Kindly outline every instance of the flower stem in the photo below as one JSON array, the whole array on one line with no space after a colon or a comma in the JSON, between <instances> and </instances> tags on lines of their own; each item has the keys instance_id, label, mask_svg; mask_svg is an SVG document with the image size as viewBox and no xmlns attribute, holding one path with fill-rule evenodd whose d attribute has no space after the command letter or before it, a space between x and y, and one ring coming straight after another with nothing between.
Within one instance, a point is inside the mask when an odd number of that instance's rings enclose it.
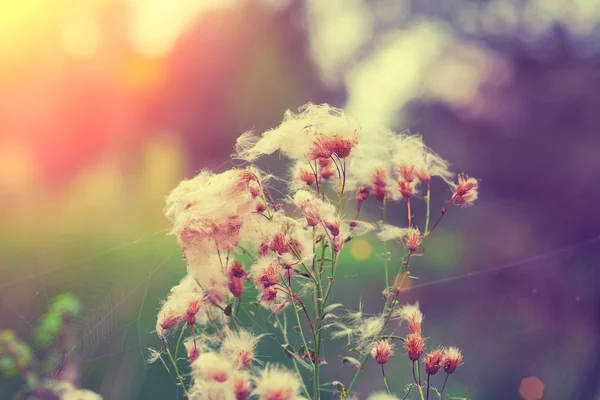
<instances>
[{"instance_id":1,"label":"flower stem","mask_svg":"<svg viewBox=\"0 0 600 400\"><path fill-rule=\"evenodd\" d=\"M428 374L427 379L427 389L426 400L429 400L430 384L430 376L432 375Z\"/></svg>"},{"instance_id":2,"label":"flower stem","mask_svg":"<svg viewBox=\"0 0 600 400\"><path fill-rule=\"evenodd\" d=\"M443 385L441 390L439 394L440 399L441 399L446 385L449 377L449 374L446 374L446 377Z\"/></svg>"},{"instance_id":3,"label":"flower stem","mask_svg":"<svg viewBox=\"0 0 600 400\"><path fill-rule=\"evenodd\" d=\"M418 364L418 359L417 361L413 361L413 367L412 371L413 373L413 377L415 381L417 387L419 391L420 398L421 400L425 400L423 393L422 388L419 381L418 382L415 372L415 363L417 366L417 370L419 369ZM420 381L420 370L419 373L419 379Z\"/></svg>"},{"instance_id":4,"label":"flower stem","mask_svg":"<svg viewBox=\"0 0 600 400\"><path fill-rule=\"evenodd\" d=\"M387 245L387 241L383 241L384 251L384 269L386 290L389 286L388 267L388 259L387 250L388 252ZM385 225L386 221L386 215L387 197L384 197L382 206L383 222Z\"/></svg>"},{"instance_id":5,"label":"flower stem","mask_svg":"<svg viewBox=\"0 0 600 400\"><path fill-rule=\"evenodd\" d=\"M384 369L384 365L382 363L381 365L382 373L383 377L383 381L388 394L391 395L391 392L388 386L386 378Z\"/></svg>"},{"instance_id":6,"label":"flower stem","mask_svg":"<svg viewBox=\"0 0 600 400\"><path fill-rule=\"evenodd\" d=\"M299 369L298 364L295 358L292 358L292 362L296 372L300 379L302 386L304 392L307 397L311 397L310 396L309 392L305 384ZM278 325L282 333L286 345L290 345L287 333L287 322L283 326L278 316L274 315ZM286 315L287 314L283 313L284 317L284 321L286 321Z\"/></svg>"},{"instance_id":7,"label":"flower stem","mask_svg":"<svg viewBox=\"0 0 600 400\"><path fill-rule=\"evenodd\" d=\"M161 336L161 339L164 347L172 364L174 368L177 379L178 385L181 385L187 397L188 393L184 383L184 378L182 378L178 369L176 362L173 357L171 353L164 337L165 336Z\"/></svg>"},{"instance_id":8,"label":"flower stem","mask_svg":"<svg viewBox=\"0 0 600 400\"><path fill-rule=\"evenodd\" d=\"M430 181L428 181L427 186L427 194L425 198L426 204L426 215L425 232L428 232L429 228L430 214L431 192L431 185Z\"/></svg>"}]
</instances>

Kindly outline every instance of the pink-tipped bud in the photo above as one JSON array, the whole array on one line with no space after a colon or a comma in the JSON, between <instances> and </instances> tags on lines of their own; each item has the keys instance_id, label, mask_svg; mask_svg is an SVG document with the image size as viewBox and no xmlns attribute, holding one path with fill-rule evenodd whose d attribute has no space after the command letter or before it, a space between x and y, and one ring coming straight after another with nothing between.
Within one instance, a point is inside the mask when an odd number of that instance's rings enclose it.
<instances>
[{"instance_id":1,"label":"pink-tipped bud","mask_svg":"<svg viewBox=\"0 0 600 400\"><path fill-rule=\"evenodd\" d=\"M456 187L455 191L451 199L452 203L458 206L467 206L472 205L478 196L478 182L475 178L470 178L464 174L460 174L458 177L458 183Z\"/></svg>"},{"instance_id":2,"label":"pink-tipped bud","mask_svg":"<svg viewBox=\"0 0 600 400\"><path fill-rule=\"evenodd\" d=\"M247 376L243 375L239 375L234 378L234 391L236 400L245 400L248 398L250 390L250 381Z\"/></svg>"},{"instance_id":3,"label":"pink-tipped bud","mask_svg":"<svg viewBox=\"0 0 600 400\"><path fill-rule=\"evenodd\" d=\"M259 246L258 250L258 254L259 258L268 255L271 249L270 248L269 244L265 242L262 242Z\"/></svg>"},{"instance_id":4,"label":"pink-tipped bud","mask_svg":"<svg viewBox=\"0 0 600 400\"><path fill-rule=\"evenodd\" d=\"M263 269L260 276L258 280L260 284L263 288L267 288L276 285L279 281L279 275L277 266L273 264L269 264L266 268Z\"/></svg>"},{"instance_id":5,"label":"pink-tipped bud","mask_svg":"<svg viewBox=\"0 0 600 400\"><path fill-rule=\"evenodd\" d=\"M339 235L340 231L340 221L338 220L336 221L326 221L325 224L326 228L327 228L333 237L337 237Z\"/></svg>"},{"instance_id":6,"label":"pink-tipped bud","mask_svg":"<svg viewBox=\"0 0 600 400\"><path fill-rule=\"evenodd\" d=\"M415 171L415 173L417 177L421 182L426 183L430 182L431 178L430 174L429 173L426 169L419 169Z\"/></svg>"},{"instance_id":7,"label":"pink-tipped bud","mask_svg":"<svg viewBox=\"0 0 600 400\"><path fill-rule=\"evenodd\" d=\"M306 170L302 170L301 174L300 175L300 180L302 180L307 186L311 186L315 183L316 179L315 175L313 172Z\"/></svg>"},{"instance_id":8,"label":"pink-tipped bud","mask_svg":"<svg viewBox=\"0 0 600 400\"><path fill-rule=\"evenodd\" d=\"M425 344L424 340L420 334L412 333L407 335L404 342L404 348L408 351L408 356L411 361L415 361L419 359L423 353Z\"/></svg>"},{"instance_id":9,"label":"pink-tipped bud","mask_svg":"<svg viewBox=\"0 0 600 400\"><path fill-rule=\"evenodd\" d=\"M428 353L425 359L425 369L426 373L430 375L434 375L438 372L441 367L443 355L443 351L440 347Z\"/></svg>"},{"instance_id":10,"label":"pink-tipped bud","mask_svg":"<svg viewBox=\"0 0 600 400\"><path fill-rule=\"evenodd\" d=\"M371 352L372 357L374 358L378 364L383 365L387 363L389 356L393 354L393 346L389 340L381 340L376 343Z\"/></svg>"},{"instance_id":11,"label":"pink-tipped bud","mask_svg":"<svg viewBox=\"0 0 600 400\"><path fill-rule=\"evenodd\" d=\"M387 195L387 190L385 186L383 186L373 185L372 190L372 194L377 200L382 201L384 200Z\"/></svg>"},{"instance_id":12,"label":"pink-tipped bud","mask_svg":"<svg viewBox=\"0 0 600 400\"><path fill-rule=\"evenodd\" d=\"M166 318L160 324L161 329L164 331L171 329L173 326L177 325L179 321L179 317L175 316L170 316Z\"/></svg>"},{"instance_id":13,"label":"pink-tipped bud","mask_svg":"<svg viewBox=\"0 0 600 400\"><path fill-rule=\"evenodd\" d=\"M328 180L329 179L335 174L334 170L332 166L327 166L321 170L321 176L324 180Z\"/></svg>"},{"instance_id":14,"label":"pink-tipped bud","mask_svg":"<svg viewBox=\"0 0 600 400\"><path fill-rule=\"evenodd\" d=\"M260 296L260 300L265 303L269 305L274 303L277 297L277 289L271 286L262 289Z\"/></svg>"},{"instance_id":15,"label":"pink-tipped bud","mask_svg":"<svg viewBox=\"0 0 600 400\"><path fill-rule=\"evenodd\" d=\"M357 193L356 200L359 202L361 202L367 199L369 195L369 189L363 186L361 186L358 190L358 195Z\"/></svg>"},{"instance_id":16,"label":"pink-tipped bud","mask_svg":"<svg viewBox=\"0 0 600 400\"><path fill-rule=\"evenodd\" d=\"M266 211L266 207L264 203L262 202L258 202L260 203L257 203L255 208L256 212L260 213L264 213L262 212Z\"/></svg>"},{"instance_id":17,"label":"pink-tipped bud","mask_svg":"<svg viewBox=\"0 0 600 400\"><path fill-rule=\"evenodd\" d=\"M193 347L189 350L188 354L189 362L192 363L199 357L200 353L199 349L197 347Z\"/></svg>"},{"instance_id":18,"label":"pink-tipped bud","mask_svg":"<svg viewBox=\"0 0 600 400\"><path fill-rule=\"evenodd\" d=\"M412 252L414 252L418 249L421 244L421 235L419 230L415 228L411 228L405 237L408 250Z\"/></svg>"},{"instance_id":19,"label":"pink-tipped bud","mask_svg":"<svg viewBox=\"0 0 600 400\"><path fill-rule=\"evenodd\" d=\"M372 178L372 182L373 186L377 186L384 187L387 185L386 178L387 180L387 172L382 169L378 169L374 171Z\"/></svg>"},{"instance_id":20,"label":"pink-tipped bud","mask_svg":"<svg viewBox=\"0 0 600 400\"><path fill-rule=\"evenodd\" d=\"M237 298L238 298L242 297L243 293L244 285L244 278L230 277L228 281L228 288L233 296Z\"/></svg>"},{"instance_id":21,"label":"pink-tipped bud","mask_svg":"<svg viewBox=\"0 0 600 400\"><path fill-rule=\"evenodd\" d=\"M271 250L275 251L278 255L281 255L285 253L289 252L289 245L284 233L279 232L274 235L270 246Z\"/></svg>"},{"instance_id":22,"label":"pink-tipped bud","mask_svg":"<svg viewBox=\"0 0 600 400\"><path fill-rule=\"evenodd\" d=\"M237 261L234 261L231 266L228 274L230 277L241 278L245 278L248 274L244 269L242 265L242 264Z\"/></svg>"},{"instance_id":23,"label":"pink-tipped bud","mask_svg":"<svg viewBox=\"0 0 600 400\"><path fill-rule=\"evenodd\" d=\"M349 225L351 229L355 228L358 224L357 221L353 220L349 222Z\"/></svg>"},{"instance_id":24,"label":"pink-tipped bud","mask_svg":"<svg viewBox=\"0 0 600 400\"><path fill-rule=\"evenodd\" d=\"M318 162L321 168L324 168L330 165L331 163L331 158L320 158L319 157Z\"/></svg>"},{"instance_id":25,"label":"pink-tipped bud","mask_svg":"<svg viewBox=\"0 0 600 400\"><path fill-rule=\"evenodd\" d=\"M462 358L462 354L458 348L454 346L451 346L444 350L442 363L444 368L444 370L447 374L451 374L456 371L457 367L461 365Z\"/></svg>"},{"instance_id":26,"label":"pink-tipped bud","mask_svg":"<svg viewBox=\"0 0 600 400\"><path fill-rule=\"evenodd\" d=\"M403 180L399 180L398 183L399 190L403 197L406 199L410 198L413 194L413 188L410 182Z\"/></svg>"},{"instance_id":27,"label":"pink-tipped bud","mask_svg":"<svg viewBox=\"0 0 600 400\"><path fill-rule=\"evenodd\" d=\"M399 167L399 171L404 180L410 183L414 180L415 175L414 174L414 165L403 165Z\"/></svg>"}]
</instances>

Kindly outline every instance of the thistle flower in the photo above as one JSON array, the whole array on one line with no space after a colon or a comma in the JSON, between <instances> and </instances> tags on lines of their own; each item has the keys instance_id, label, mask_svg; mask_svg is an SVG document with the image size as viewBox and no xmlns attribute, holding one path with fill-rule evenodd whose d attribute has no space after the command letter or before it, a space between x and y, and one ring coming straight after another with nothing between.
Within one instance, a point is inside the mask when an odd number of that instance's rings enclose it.
<instances>
[{"instance_id":1,"label":"thistle flower","mask_svg":"<svg viewBox=\"0 0 600 400\"><path fill-rule=\"evenodd\" d=\"M361 138L361 142L357 145L349 159L347 171L347 185L358 190L361 187L367 187L371 188L373 196L381 202L385 197L394 199L398 197L398 192L393 190L394 182L392 178L392 146L390 144L397 140L397 134L391 130L383 129L373 131Z\"/></svg>"},{"instance_id":2,"label":"thistle flower","mask_svg":"<svg viewBox=\"0 0 600 400\"><path fill-rule=\"evenodd\" d=\"M375 393L370 395L367 400L399 400L399 398L390 394L383 392L379 392L381 393Z\"/></svg>"},{"instance_id":3,"label":"thistle flower","mask_svg":"<svg viewBox=\"0 0 600 400\"><path fill-rule=\"evenodd\" d=\"M233 169L220 174L214 174L209 171L203 171L192 179L183 181L167 196L165 214L173 223L173 228L171 232L177 236L184 249L211 240L219 244L224 248L233 248L237 242L239 231L243 223L244 217L255 210L257 200L256 198L257 172L250 170L241 170Z\"/></svg>"},{"instance_id":4,"label":"thistle flower","mask_svg":"<svg viewBox=\"0 0 600 400\"><path fill-rule=\"evenodd\" d=\"M411 333L405 337L404 346L408 353L408 356L411 361L415 361L419 359L423 353L425 344L425 342L421 335L417 333Z\"/></svg>"},{"instance_id":5,"label":"thistle flower","mask_svg":"<svg viewBox=\"0 0 600 400\"><path fill-rule=\"evenodd\" d=\"M290 371L282 368L271 365L267 365L264 370L260 371L255 383L256 387L251 395L257 396L259 400L299 400L304 398L300 394L301 384L298 376Z\"/></svg>"},{"instance_id":6,"label":"thistle flower","mask_svg":"<svg viewBox=\"0 0 600 400\"><path fill-rule=\"evenodd\" d=\"M406 240L406 244L409 251L414 252L418 249L421 244L421 234L418 228L409 228L407 233L406 234L405 238Z\"/></svg>"},{"instance_id":7,"label":"thistle flower","mask_svg":"<svg viewBox=\"0 0 600 400\"><path fill-rule=\"evenodd\" d=\"M376 317L372 317L361 320L358 324L355 329L359 344L363 346L367 344L371 339L376 338L380 334L383 329L385 323L385 319L381 316Z\"/></svg>"},{"instance_id":8,"label":"thistle flower","mask_svg":"<svg viewBox=\"0 0 600 400\"><path fill-rule=\"evenodd\" d=\"M246 400L249 395L251 387L251 380L250 376L247 372L243 371L239 371L234 374L233 381L235 400Z\"/></svg>"},{"instance_id":9,"label":"thistle flower","mask_svg":"<svg viewBox=\"0 0 600 400\"><path fill-rule=\"evenodd\" d=\"M233 358L235 361L234 365L239 369L245 368L247 366L254 360L254 354L255 348L260 338L251 334L251 333L242 329L235 332L228 331L223 339L220 351L223 355Z\"/></svg>"},{"instance_id":10,"label":"thistle flower","mask_svg":"<svg viewBox=\"0 0 600 400\"><path fill-rule=\"evenodd\" d=\"M237 139L235 158L247 161L254 161L263 155L271 154L278 150L285 155L294 160L328 158L335 154L340 158L346 158L358 143L360 127L356 120L347 116L343 110L332 107L326 104L316 105L309 103L302 107L297 114L286 110L282 124L276 128L268 131L259 136L251 132L244 133Z\"/></svg>"},{"instance_id":11,"label":"thistle flower","mask_svg":"<svg viewBox=\"0 0 600 400\"><path fill-rule=\"evenodd\" d=\"M261 289L265 289L275 285L279 282L281 275L281 266L275 256L267 256L259 259L251 268L251 274L257 288Z\"/></svg>"},{"instance_id":12,"label":"thistle flower","mask_svg":"<svg viewBox=\"0 0 600 400\"><path fill-rule=\"evenodd\" d=\"M443 356L443 349L439 347L434 350L428 353L425 359L425 369L426 373L430 375L434 375L438 372L441 367Z\"/></svg>"},{"instance_id":13,"label":"thistle flower","mask_svg":"<svg viewBox=\"0 0 600 400\"><path fill-rule=\"evenodd\" d=\"M102 400L101 396L91 391L77 388L70 382L66 381L61 381L53 387L53 391L63 400Z\"/></svg>"},{"instance_id":14,"label":"thistle flower","mask_svg":"<svg viewBox=\"0 0 600 400\"><path fill-rule=\"evenodd\" d=\"M202 352L195 361L191 363L192 368L192 372L195 378L199 380L213 381L221 383L226 382L233 374L234 369L231 361L218 353L212 352Z\"/></svg>"},{"instance_id":15,"label":"thistle flower","mask_svg":"<svg viewBox=\"0 0 600 400\"><path fill-rule=\"evenodd\" d=\"M312 186L316 182L316 178L315 173L311 167L306 160L298 160L292 165L291 170L291 177L289 187L290 191L293 192Z\"/></svg>"},{"instance_id":16,"label":"thistle flower","mask_svg":"<svg viewBox=\"0 0 600 400\"><path fill-rule=\"evenodd\" d=\"M387 224L380 225L380 230L377 234L377 238L382 241L399 240L403 238L410 232L410 228L402 228L395 226Z\"/></svg>"},{"instance_id":17,"label":"thistle flower","mask_svg":"<svg viewBox=\"0 0 600 400\"><path fill-rule=\"evenodd\" d=\"M451 199L452 203L458 206L462 206L464 207L472 205L478 197L478 182L475 178L470 178L464 174L459 174L458 179L458 183L454 185L454 193Z\"/></svg>"},{"instance_id":18,"label":"thistle flower","mask_svg":"<svg viewBox=\"0 0 600 400\"><path fill-rule=\"evenodd\" d=\"M378 340L374 345L371 351L371 354L378 364L383 365L387 363L389 356L393 354L394 345L388 340Z\"/></svg>"},{"instance_id":19,"label":"thistle flower","mask_svg":"<svg viewBox=\"0 0 600 400\"><path fill-rule=\"evenodd\" d=\"M335 174L335 172L332 166L330 165L328 165L321 170L320 175L322 179L327 180L334 176Z\"/></svg>"},{"instance_id":20,"label":"thistle flower","mask_svg":"<svg viewBox=\"0 0 600 400\"><path fill-rule=\"evenodd\" d=\"M296 192L293 198L293 201L300 211L302 215L306 219L308 226L315 226L326 221L333 222L339 219L335 207L331 204L317 198L314 194L303 190Z\"/></svg>"},{"instance_id":21,"label":"thistle flower","mask_svg":"<svg viewBox=\"0 0 600 400\"><path fill-rule=\"evenodd\" d=\"M159 336L164 336L165 332L175 326L181 321L194 319L193 323L206 323L206 317L199 310L208 306L205 294L197 284L192 276L186 275L180 282L180 283L172 288L169 295L162 305L157 317L157 321L156 330ZM197 311L193 314L187 313Z\"/></svg>"},{"instance_id":22,"label":"thistle flower","mask_svg":"<svg viewBox=\"0 0 600 400\"><path fill-rule=\"evenodd\" d=\"M418 302L412 305L407 304L395 310L393 315L398 318L402 320L407 322L409 330L411 334L421 334L421 327L423 319L423 315L420 310Z\"/></svg>"},{"instance_id":23,"label":"thistle flower","mask_svg":"<svg viewBox=\"0 0 600 400\"><path fill-rule=\"evenodd\" d=\"M399 134L393 143L392 158L392 163L396 166L401 179L411 184L416 183L416 179L424 183L428 183L433 176L438 176L449 184L453 174L448 170L449 164L425 145L420 135L408 134Z\"/></svg>"},{"instance_id":24,"label":"thistle flower","mask_svg":"<svg viewBox=\"0 0 600 400\"><path fill-rule=\"evenodd\" d=\"M457 367L461 365L462 358L462 354L458 348L454 346L451 346L444 350L443 355L442 363L444 368L444 370L447 374L451 374L456 371Z\"/></svg>"}]
</instances>

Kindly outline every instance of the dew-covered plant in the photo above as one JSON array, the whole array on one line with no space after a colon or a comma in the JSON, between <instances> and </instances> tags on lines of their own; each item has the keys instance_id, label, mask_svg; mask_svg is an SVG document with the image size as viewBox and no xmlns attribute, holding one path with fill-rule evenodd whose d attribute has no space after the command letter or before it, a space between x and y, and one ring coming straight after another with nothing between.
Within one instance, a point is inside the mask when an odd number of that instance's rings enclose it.
<instances>
[{"instance_id":1,"label":"dew-covered plant","mask_svg":"<svg viewBox=\"0 0 600 400\"><path fill-rule=\"evenodd\" d=\"M76 340L73 327L74 320L81 316L82 306L76 297L69 293L62 293L51 300L48 311L42 316L38 324L34 329L30 344L21 339L11 330L0 331L0 372L7 377L21 380L22 387L15 398L40 399L91 400L101 400L100 396L90 391L77 388L74 384L77 377L77 367L68 355Z\"/></svg>"},{"instance_id":2,"label":"dew-covered plant","mask_svg":"<svg viewBox=\"0 0 600 400\"><path fill-rule=\"evenodd\" d=\"M281 126L258 135L251 131L240 136L232 158L242 166L220 173L201 171L196 177L181 182L166 198L166 216L173 222L171 233L179 239L188 273L169 293L158 314L156 331L162 343L162 351L151 350L151 362L160 359L175 376L177 384L190 399L256 399L265 400L320 399L327 391L336 391L341 398L355 397L354 388L370 358L381 367L383 392L370 398L395 398L387 386L385 366L398 347L404 348L413 367L413 377L407 377L405 399L411 392L423 400L443 395L446 382L463 360L457 347L434 347L425 355L426 340L421 331L423 316L417 304L398 305L399 295L411 273L411 258L424 255L424 244L435 230L450 206L470 206L477 198L478 181L460 173L455 184L447 162L425 145L420 136L386 130L363 130L358 121L332 106L307 104L298 113L286 112ZM392 240L403 244L403 258L393 261L387 251L380 271L385 277L384 306L378 315L368 316L330 301L336 289L336 276L345 269L339 258L351 239L372 232L384 243ZM260 361L255 349L259 340L279 340L292 368ZM255 164L263 156L278 152L290 161L287 174L264 174ZM438 216L431 220L431 185L434 177L450 187L449 195ZM323 369L335 364L352 366L356 372L350 381L321 382ZM373 222L361 220L361 208L369 200L381 207L381 221ZM340 337L348 340L347 355L328 354L325 343ZM391 320L406 322L408 333L399 337L387 329ZM425 216L418 220L411 210L411 201L425 199ZM404 227L386 224L387 213L406 215ZM287 181L288 194L275 197L273 187ZM433 375L444 373L439 390L433 386ZM326 374L334 376L336 367Z\"/></svg>"}]
</instances>

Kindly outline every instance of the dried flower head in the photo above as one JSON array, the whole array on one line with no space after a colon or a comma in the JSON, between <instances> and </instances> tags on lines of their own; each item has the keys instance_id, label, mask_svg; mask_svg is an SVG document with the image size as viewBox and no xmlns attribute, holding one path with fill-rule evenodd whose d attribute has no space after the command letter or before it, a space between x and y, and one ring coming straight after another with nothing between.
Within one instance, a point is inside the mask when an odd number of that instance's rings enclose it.
<instances>
[{"instance_id":1,"label":"dried flower head","mask_svg":"<svg viewBox=\"0 0 600 400\"><path fill-rule=\"evenodd\" d=\"M408 356L411 361L415 361L419 359L423 353L425 344L425 341L420 334L416 333L411 333L405 337L404 346L408 353Z\"/></svg>"},{"instance_id":2,"label":"dried flower head","mask_svg":"<svg viewBox=\"0 0 600 400\"><path fill-rule=\"evenodd\" d=\"M368 400L399 400L399 398L390 394L383 392L378 392L380 393L375 393L370 395L367 399Z\"/></svg>"},{"instance_id":3,"label":"dried flower head","mask_svg":"<svg viewBox=\"0 0 600 400\"><path fill-rule=\"evenodd\" d=\"M233 380L234 392L235 400L246 400L249 395L251 387L251 380L250 376L247 372L243 371L239 371L234 374Z\"/></svg>"},{"instance_id":4,"label":"dried flower head","mask_svg":"<svg viewBox=\"0 0 600 400\"><path fill-rule=\"evenodd\" d=\"M473 204L478 197L478 182L475 178L470 178L464 174L459 174L458 179L458 183L454 185L454 193L451 199L452 203L456 205L465 207Z\"/></svg>"},{"instance_id":5,"label":"dried flower head","mask_svg":"<svg viewBox=\"0 0 600 400\"><path fill-rule=\"evenodd\" d=\"M298 400L303 398L300 394L301 384L299 378L295 373L279 367L271 365L267 365L259 374L255 383L256 387L252 394L260 400Z\"/></svg>"},{"instance_id":6,"label":"dried flower head","mask_svg":"<svg viewBox=\"0 0 600 400\"><path fill-rule=\"evenodd\" d=\"M399 308L394 311L394 316L402 320L407 322L409 330L411 334L421 334L421 327L423 319L423 315L420 311L418 302L414 304L407 304Z\"/></svg>"},{"instance_id":7,"label":"dried flower head","mask_svg":"<svg viewBox=\"0 0 600 400\"><path fill-rule=\"evenodd\" d=\"M418 228L409 228L407 233L406 234L405 238L406 240L406 244L409 251L414 252L418 249L421 244L421 236L420 232Z\"/></svg>"},{"instance_id":8,"label":"dried flower head","mask_svg":"<svg viewBox=\"0 0 600 400\"><path fill-rule=\"evenodd\" d=\"M460 366L462 361L462 355L459 349L455 346L451 346L444 350L442 362L444 370L447 374L451 374L455 372L458 366Z\"/></svg>"},{"instance_id":9,"label":"dried flower head","mask_svg":"<svg viewBox=\"0 0 600 400\"><path fill-rule=\"evenodd\" d=\"M271 154L277 150L294 160L328 158L335 154L341 158L346 158L359 140L360 126L356 120L347 116L343 110L332 107L326 104L316 105L309 103L301 108L299 113L294 113L288 110L281 125L258 136L251 132L247 132L238 138L234 157L247 161L253 161L266 154Z\"/></svg>"},{"instance_id":10,"label":"dried flower head","mask_svg":"<svg viewBox=\"0 0 600 400\"><path fill-rule=\"evenodd\" d=\"M431 375L435 375L441 367L443 355L443 349L439 347L434 350L428 353L425 359L425 370L427 374Z\"/></svg>"},{"instance_id":11,"label":"dried flower head","mask_svg":"<svg viewBox=\"0 0 600 400\"><path fill-rule=\"evenodd\" d=\"M193 374L196 379L222 383L228 380L232 376L234 369L231 361L218 353L212 352L202 352L199 356L191 365Z\"/></svg>"},{"instance_id":12,"label":"dried flower head","mask_svg":"<svg viewBox=\"0 0 600 400\"><path fill-rule=\"evenodd\" d=\"M254 359L254 354L255 348L260 338L243 329L234 332L228 331L223 339L220 352L229 357L231 357L235 360L234 365L239 369L244 368L250 364Z\"/></svg>"},{"instance_id":13,"label":"dried flower head","mask_svg":"<svg viewBox=\"0 0 600 400\"><path fill-rule=\"evenodd\" d=\"M393 355L393 351L394 345L388 340L380 340L374 343L371 354L378 364L382 365L387 363L389 356Z\"/></svg>"}]
</instances>

